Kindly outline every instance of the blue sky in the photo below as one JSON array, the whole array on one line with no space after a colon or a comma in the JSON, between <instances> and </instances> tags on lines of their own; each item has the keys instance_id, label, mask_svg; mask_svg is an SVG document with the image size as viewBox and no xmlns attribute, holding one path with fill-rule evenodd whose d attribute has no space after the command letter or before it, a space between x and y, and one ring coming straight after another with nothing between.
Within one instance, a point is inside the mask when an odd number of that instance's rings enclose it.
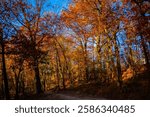
<instances>
[{"instance_id":1,"label":"blue sky","mask_svg":"<svg viewBox=\"0 0 150 117\"><path fill-rule=\"evenodd\" d=\"M53 11L57 13L59 13L63 8L67 8L71 0L47 0L50 1L50 7L51 5L55 8L54 9ZM53 9L53 8L52 7L52 9Z\"/></svg>"},{"instance_id":2,"label":"blue sky","mask_svg":"<svg viewBox=\"0 0 150 117\"><path fill-rule=\"evenodd\" d=\"M72 0L45 0L46 2L44 7L44 11L52 11L59 14L61 11L61 10L65 8L66 9L71 1ZM28 2L31 2L29 3L34 4L35 0L28 0Z\"/></svg>"}]
</instances>

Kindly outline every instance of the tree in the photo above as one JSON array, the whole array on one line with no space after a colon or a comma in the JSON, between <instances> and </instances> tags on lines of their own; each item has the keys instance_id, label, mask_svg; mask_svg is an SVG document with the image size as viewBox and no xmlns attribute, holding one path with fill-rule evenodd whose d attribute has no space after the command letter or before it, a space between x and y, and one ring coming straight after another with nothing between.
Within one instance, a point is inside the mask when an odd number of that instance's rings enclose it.
<instances>
[{"instance_id":1,"label":"tree","mask_svg":"<svg viewBox=\"0 0 150 117\"><path fill-rule=\"evenodd\" d=\"M65 11L61 14L64 18L66 25L74 32L73 34L77 36L77 39L81 45L83 52L84 57L86 78L90 77L89 76L87 63L89 62L88 59L89 55L88 54L89 45L95 44L97 54L96 57L97 63L97 68L100 69L98 74L100 74L99 77L102 76L102 72L105 71L107 72L106 77L111 77L111 75L108 75L114 72L116 72L114 69L113 71L115 64L116 64L117 73L117 78L120 85L121 85L121 73L120 52L118 36L119 38L119 32L121 32L120 23L121 23L120 16L120 7L118 2L114 2L109 0L102 1L96 0L87 0L83 1L79 0L74 0L74 1L73 5L70 5L69 10L65 12ZM116 61L112 59L116 58ZM92 41L90 39L95 40L91 42Z\"/></svg>"},{"instance_id":2,"label":"tree","mask_svg":"<svg viewBox=\"0 0 150 117\"><path fill-rule=\"evenodd\" d=\"M148 23L149 17L149 12L148 12L150 7L149 5L149 1L145 0L126 0L128 1L124 1L124 3L127 9L128 9L126 14L125 15L127 21L126 23L127 29L126 27L127 31L127 36L129 36L135 38L136 42L136 43L140 43L141 47L142 47L141 49L144 56L145 62L147 67L149 68L149 63L150 65L149 61L150 57L149 59L149 47L148 49L149 43L149 37L150 37L149 33L148 33L150 29L149 26L149 21ZM128 14L128 19L127 17ZM131 31L132 29L132 33Z\"/></svg>"},{"instance_id":3,"label":"tree","mask_svg":"<svg viewBox=\"0 0 150 117\"><path fill-rule=\"evenodd\" d=\"M70 6L68 10L69 11L63 11L62 14L62 18L61 18L66 26L66 28L70 29L70 33L71 31L74 32L70 35L73 37L76 44L80 46L79 47L81 50L82 55L81 53L82 58L81 56L81 60L83 63L83 67L82 65L84 72L83 70L84 75L84 79L89 80L88 69L89 69L88 62L88 44L90 39L89 38L90 29L87 29L90 27L87 21L89 21L84 16L83 11L82 9L85 4L83 4L82 6L81 1L74 1L75 6L71 5ZM78 46L77 47L78 49Z\"/></svg>"},{"instance_id":4,"label":"tree","mask_svg":"<svg viewBox=\"0 0 150 117\"><path fill-rule=\"evenodd\" d=\"M9 99L10 98L9 93L8 80L6 69L5 58L5 48L3 36L3 31L1 27L0 29L0 36L2 51L2 73L4 81L5 89L5 95L6 99Z\"/></svg>"},{"instance_id":5,"label":"tree","mask_svg":"<svg viewBox=\"0 0 150 117\"><path fill-rule=\"evenodd\" d=\"M2 74L4 82L5 90L5 97L6 99L10 99L9 90L8 82L8 78L6 68L6 60L5 62L6 48L5 50L6 41L11 35L13 31L14 30L9 28L10 26L8 18L9 17L11 16L9 15L10 13L9 9L6 8L6 6L11 6L11 3L7 4L7 1L3 1L3 0L0 2L0 43L2 51L1 53L2 55Z\"/></svg>"},{"instance_id":6,"label":"tree","mask_svg":"<svg viewBox=\"0 0 150 117\"><path fill-rule=\"evenodd\" d=\"M23 57L29 62L33 69L35 73L36 85L36 92L41 94L42 90L41 82L40 78L39 67L40 60L48 53L46 51L42 50L42 44L46 43L46 40L47 38L45 30L43 30L42 25L42 17L44 1L40 0L35 1L35 6L31 4L24 0L20 1L16 1L10 9L12 14L13 14L14 20L16 22L13 26L17 28L16 24L21 25L21 27L22 28L18 29L18 35L16 36L14 36L14 44L16 44L16 47L17 49L19 45L21 48L19 52L19 54L23 54Z\"/></svg>"}]
</instances>

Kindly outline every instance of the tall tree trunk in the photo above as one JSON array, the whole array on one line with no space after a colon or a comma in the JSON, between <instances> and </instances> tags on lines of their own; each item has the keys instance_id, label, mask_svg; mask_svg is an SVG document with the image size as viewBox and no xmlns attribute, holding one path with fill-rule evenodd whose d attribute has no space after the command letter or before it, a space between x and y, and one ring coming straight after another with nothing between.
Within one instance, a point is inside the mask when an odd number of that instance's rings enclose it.
<instances>
[{"instance_id":1,"label":"tall tree trunk","mask_svg":"<svg viewBox=\"0 0 150 117\"><path fill-rule=\"evenodd\" d=\"M83 50L84 64L85 76L85 80L88 81L89 81L89 78L88 67L87 54L87 42L83 42L85 43L83 45L81 41L82 46L81 44L81 46Z\"/></svg>"},{"instance_id":2,"label":"tall tree trunk","mask_svg":"<svg viewBox=\"0 0 150 117\"><path fill-rule=\"evenodd\" d=\"M94 48L95 50L94 42L95 44L94 40L95 39L92 40L93 42L92 41L93 45L92 52L93 50L92 55L92 70L93 68L92 72L92 76L94 80L97 80L96 73L96 69L95 64L96 66L95 61L95 55Z\"/></svg>"},{"instance_id":3,"label":"tall tree trunk","mask_svg":"<svg viewBox=\"0 0 150 117\"><path fill-rule=\"evenodd\" d=\"M43 90L45 93L46 89L46 80L47 74L46 74L43 80ZM44 74L41 75L44 76Z\"/></svg>"},{"instance_id":4,"label":"tall tree trunk","mask_svg":"<svg viewBox=\"0 0 150 117\"><path fill-rule=\"evenodd\" d=\"M100 79L101 79L101 75L102 77L101 72L102 67L103 69L102 58L101 53L100 40L100 36L97 36L96 41L96 45L97 43L96 47L97 55L96 68L98 68L96 72L97 78Z\"/></svg>"},{"instance_id":5,"label":"tall tree trunk","mask_svg":"<svg viewBox=\"0 0 150 117\"><path fill-rule=\"evenodd\" d=\"M5 97L6 99L10 99L9 90L8 83L8 79L6 70L5 57L5 47L3 37L3 33L1 28L0 31L0 42L1 40L0 44L1 42L2 52L2 74L4 82L5 90L4 88L5 92Z\"/></svg>"},{"instance_id":6,"label":"tall tree trunk","mask_svg":"<svg viewBox=\"0 0 150 117\"><path fill-rule=\"evenodd\" d=\"M22 93L23 97L25 94L25 83L24 78L25 80L24 76L25 78L24 73L24 72L21 74L20 75L19 87L18 91L19 90L18 92Z\"/></svg>"},{"instance_id":7,"label":"tall tree trunk","mask_svg":"<svg viewBox=\"0 0 150 117\"><path fill-rule=\"evenodd\" d=\"M57 51L58 59L59 71L60 77L61 75L62 81L63 89L66 89L65 82L64 72L63 71L65 70L63 70L60 58L59 53Z\"/></svg>"},{"instance_id":8,"label":"tall tree trunk","mask_svg":"<svg viewBox=\"0 0 150 117\"><path fill-rule=\"evenodd\" d=\"M4 81L5 91L5 95L6 99L10 99L9 93L8 80L6 69L5 58L4 45L2 41L2 66L3 70L2 68L2 73Z\"/></svg>"},{"instance_id":9,"label":"tall tree trunk","mask_svg":"<svg viewBox=\"0 0 150 117\"><path fill-rule=\"evenodd\" d=\"M117 65L117 77L120 88L122 87L122 77L121 79L122 75L121 77L122 73L121 75L121 69L120 56L119 48L117 44L117 37L115 35L115 44L114 42L115 48L116 61Z\"/></svg>"},{"instance_id":10,"label":"tall tree trunk","mask_svg":"<svg viewBox=\"0 0 150 117\"><path fill-rule=\"evenodd\" d=\"M38 61L37 60L33 61L35 62L34 65L34 69L36 82L36 93L39 94L43 92L40 78L39 70L38 65Z\"/></svg>"},{"instance_id":11,"label":"tall tree trunk","mask_svg":"<svg viewBox=\"0 0 150 117\"><path fill-rule=\"evenodd\" d=\"M5 98L4 93L5 95L4 91L4 87L3 78L2 81L2 86L1 84L2 93L1 91L2 99L4 99Z\"/></svg>"},{"instance_id":12,"label":"tall tree trunk","mask_svg":"<svg viewBox=\"0 0 150 117\"><path fill-rule=\"evenodd\" d=\"M61 80L58 78L62 78L62 81L63 89L66 89L65 83L65 79L63 69L62 67L60 58L58 49L56 43L55 41L55 45L56 57L57 71L58 81L59 81ZM60 82L58 82L58 83L59 83ZM59 85L58 84L58 86L59 86ZM59 88L60 90L60 87Z\"/></svg>"},{"instance_id":13,"label":"tall tree trunk","mask_svg":"<svg viewBox=\"0 0 150 117\"><path fill-rule=\"evenodd\" d=\"M60 84L59 86L60 81L59 74L59 67L57 53L55 58L56 60L56 72L57 82L57 86L60 90Z\"/></svg>"},{"instance_id":14,"label":"tall tree trunk","mask_svg":"<svg viewBox=\"0 0 150 117\"><path fill-rule=\"evenodd\" d=\"M15 99L18 99L19 97L19 82L21 71L22 71L20 67L18 74L14 71L15 73L15 80L16 88L15 91L16 89Z\"/></svg>"},{"instance_id":15,"label":"tall tree trunk","mask_svg":"<svg viewBox=\"0 0 150 117\"><path fill-rule=\"evenodd\" d=\"M66 54L62 47L61 46L63 55L65 61L65 65L67 76L68 74L68 79L69 79L71 83L71 87L73 87L73 80L71 74L71 72L69 68L69 64L67 60ZM65 80L63 84L65 85Z\"/></svg>"},{"instance_id":16,"label":"tall tree trunk","mask_svg":"<svg viewBox=\"0 0 150 117\"><path fill-rule=\"evenodd\" d=\"M19 97L19 78L15 72L15 80L16 84L15 82L16 86L16 88L15 91L16 89L15 99L18 99Z\"/></svg>"},{"instance_id":17,"label":"tall tree trunk","mask_svg":"<svg viewBox=\"0 0 150 117\"><path fill-rule=\"evenodd\" d=\"M147 47L141 35L142 43L141 44L143 49L143 53L145 58L146 66L148 69L150 67L149 58L148 51L147 53L147 48L145 47Z\"/></svg>"}]
</instances>

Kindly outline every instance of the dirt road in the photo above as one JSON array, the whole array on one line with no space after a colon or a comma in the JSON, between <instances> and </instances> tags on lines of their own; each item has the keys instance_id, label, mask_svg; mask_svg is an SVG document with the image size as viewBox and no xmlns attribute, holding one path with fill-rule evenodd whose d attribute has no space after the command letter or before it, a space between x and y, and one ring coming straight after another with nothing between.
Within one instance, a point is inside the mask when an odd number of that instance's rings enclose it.
<instances>
[{"instance_id":1,"label":"dirt road","mask_svg":"<svg viewBox=\"0 0 150 117\"><path fill-rule=\"evenodd\" d=\"M44 95L38 97L35 99L44 100L105 100L105 98L96 97L87 95L83 95L70 92L71 93L67 92L60 92L56 93L48 93Z\"/></svg>"}]
</instances>

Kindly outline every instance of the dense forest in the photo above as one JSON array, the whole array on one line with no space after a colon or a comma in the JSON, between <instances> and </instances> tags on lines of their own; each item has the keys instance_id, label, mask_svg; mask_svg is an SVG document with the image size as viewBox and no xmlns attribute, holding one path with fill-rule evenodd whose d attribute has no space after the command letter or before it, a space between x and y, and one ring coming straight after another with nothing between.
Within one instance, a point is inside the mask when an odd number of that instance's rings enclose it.
<instances>
[{"instance_id":1,"label":"dense forest","mask_svg":"<svg viewBox=\"0 0 150 117\"><path fill-rule=\"evenodd\" d=\"M46 4L49 0L23 0L0 0L0 79L0 99L23 99L27 96L43 94L50 91L55 92L68 90L68 91L91 95L89 94L110 99L150 99L150 0L72 0L68 6L68 8L63 8L60 13L48 10L48 7L56 8Z\"/></svg>"}]
</instances>

